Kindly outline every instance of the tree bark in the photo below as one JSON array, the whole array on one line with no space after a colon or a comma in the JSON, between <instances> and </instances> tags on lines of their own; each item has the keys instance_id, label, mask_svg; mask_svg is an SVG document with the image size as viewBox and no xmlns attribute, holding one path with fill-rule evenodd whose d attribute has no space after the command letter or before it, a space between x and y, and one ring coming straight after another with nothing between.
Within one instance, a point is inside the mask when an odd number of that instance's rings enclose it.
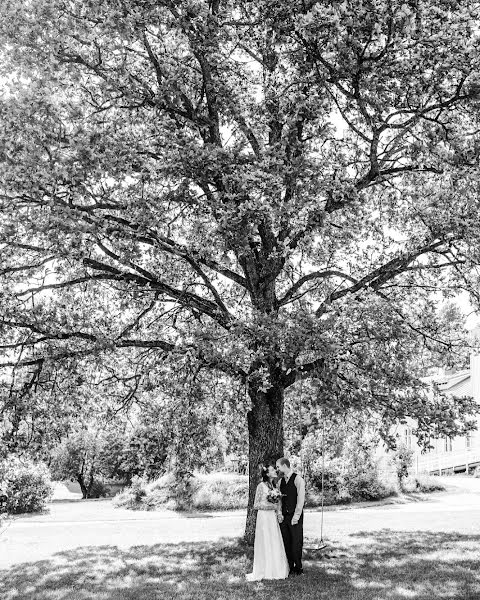
<instances>
[{"instance_id":1,"label":"tree bark","mask_svg":"<svg viewBox=\"0 0 480 600\"><path fill-rule=\"evenodd\" d=\"M87 489L87 498L91 498L92 494L92 490L94 483L94 477L91 469L89 476L89 482L86 489Z\"/></svg>"},{"instance_id":2,"label":"tree bark","mask_svg":"<svg viewBox=\"0 0 480 600\"><path fill-rule=\"evenodd\" d=\"M77 474L76 478L80 486L82 494L82 499L87 499L88 497L88 491L84 481L83 476L82 474Z\"/></svg>"},{"instance_id":3,"label":"tree bark","mask_svg":"<svg viewBox=\"0 0 480 600\"><path fill-rule=\"evenodd\" d=\"M89 475L89 480L87 484L84 477L83 473L78 473L76 477L81 489L82 495L82 499L90 499L94 482L94 478L92 474Z\"/></svg>"},{"instance_id":4,"label":"tree bark","mask_svg":"<svg viewBox=\"0 0 480 600\"><path fill-rule=\"evenodd\" d=\"M283 455L284 434L283 423L284 395L284 385L277 381L271 381L272 386L266 393L253 387L249 388L249 394L252 401L252 408L247 415L249 438L249 494L245 535L245 541L252 546L254 540L256 520L256 515L253 506L256 488L260 480L259 466L263 464L273 463Z\"/></svg>"}]
</instances>

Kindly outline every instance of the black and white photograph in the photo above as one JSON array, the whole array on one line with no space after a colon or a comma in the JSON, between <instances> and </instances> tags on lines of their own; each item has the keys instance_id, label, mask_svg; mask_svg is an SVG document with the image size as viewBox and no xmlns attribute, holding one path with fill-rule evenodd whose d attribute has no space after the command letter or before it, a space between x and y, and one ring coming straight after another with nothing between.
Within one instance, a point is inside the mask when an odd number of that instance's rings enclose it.
<instances>
[{"instance_id":1,"label":"black and white photograph","mask_svg":"<svg viewBox=\"0 0 480 600\"><path fill-rule=\"evenodd\" d=\"M480 600L480 0L0 0L0 600Z\"/></svg>"}]
</instances>

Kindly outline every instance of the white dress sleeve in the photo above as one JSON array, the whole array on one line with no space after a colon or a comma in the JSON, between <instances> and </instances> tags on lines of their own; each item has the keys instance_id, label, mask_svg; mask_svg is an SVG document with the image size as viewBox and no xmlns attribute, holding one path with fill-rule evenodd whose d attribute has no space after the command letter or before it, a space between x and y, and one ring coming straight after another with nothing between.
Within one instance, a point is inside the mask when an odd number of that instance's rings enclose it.
<instances>
[{"instance_id":1,"label":"white dress sleeve","mask_svg":"<svg viewBox=\"0 0 480 600\"><path fill-rule=\"evenodd\" d=\"M254 504L254 509L256 510L260 509L262 501L263 492L262 488L265 487L260 482L257 486L255 495Z\"/></svg>"},{"instance_id":2,"label":"white dress sleeve","mask_svg":"<svg viewBox=\"0 0 480 600\"><path fill-rule=\"evenodd\" d=\"M260 510L276 510L277 505L270 502L267 499L268 487L262 482L260 482L257 487L255 496L254 505L253 509Z\"/></svg>"}]
</instances>

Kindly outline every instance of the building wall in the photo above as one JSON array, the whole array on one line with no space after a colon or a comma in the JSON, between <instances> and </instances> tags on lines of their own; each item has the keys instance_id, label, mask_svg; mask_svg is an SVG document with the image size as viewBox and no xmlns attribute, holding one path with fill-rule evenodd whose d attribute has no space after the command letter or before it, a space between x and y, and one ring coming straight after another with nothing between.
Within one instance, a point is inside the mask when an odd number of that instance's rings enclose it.
<instances>
[{"instance_id":1,"label":"building wall","mask_svg":"<svg viewBox=\"0 0 480 600\"><path fill-rule=\"evenodd\" d=\"M480 415L477 419L477 430L472 432L469 436L459 436L452 439L441 438L431 440L432 450L426 453L422 453L422 449L418 446L418 441L412 432L416 426L413 421L405 425L398 425L394 434L414 452L414 462L413 466L417 471L436 472L457 472L466 471L468 465L469 472L478 465L480 466ZM451 386L447 385L445 392L454 396L472 395L475 400L480 404L480 355L472 355L470 359L470 370L467 377ZM382 449L379 454L386 451Z\"/></svg>"}]
</instances>

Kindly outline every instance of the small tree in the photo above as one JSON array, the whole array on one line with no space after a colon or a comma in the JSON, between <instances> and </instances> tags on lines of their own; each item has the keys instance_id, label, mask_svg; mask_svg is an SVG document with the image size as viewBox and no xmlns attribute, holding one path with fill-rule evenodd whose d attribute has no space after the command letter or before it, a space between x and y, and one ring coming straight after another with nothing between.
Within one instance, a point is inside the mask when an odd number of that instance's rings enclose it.
<instances>
[{"instance_id":1,"label":"small tree","mask_svg":"<svg viewBox=\"0 0 480 600\"><path fill-rule=\"evenodd\" d=\"M127 482L131 482L134 476L143 476L149 479L162 475L166 469L166 463L168 455L168 440L163 429L156 425L149 423L139 423L125 440L123 440L123 447L118 462L118 466L115 466L112 474L125 479Z\"/></svg>"},{"instance_id":2,"label":"small tree","mask_svg":"<svg viewBox=\"0 0 480 600\"><path fill-rule=\"evenodd\" d=\"M94 485L96 476L104 473L105 464L102 458L102 454L105 442L105 437L97 433L93 433L88 431L81 431L64 439L59 445L54 452L51 464L51 468L54 478L59 479L74 479L79 483L81 490L83 499L90 498Z\"/></svg>"},{"instance_id":3,"label":"small tree","mask_svg":"<svg viewBox=\"0 0 480 600\"><path fill-rule=\"evenodd\" d=\"M413 463L413 458L414 452L405 445L407 444L400 444L397 448L393 456L393 462L395 466L400 488L403 489L405 480L409 475L409 470Z\"/></svg>"}]
</instances>

